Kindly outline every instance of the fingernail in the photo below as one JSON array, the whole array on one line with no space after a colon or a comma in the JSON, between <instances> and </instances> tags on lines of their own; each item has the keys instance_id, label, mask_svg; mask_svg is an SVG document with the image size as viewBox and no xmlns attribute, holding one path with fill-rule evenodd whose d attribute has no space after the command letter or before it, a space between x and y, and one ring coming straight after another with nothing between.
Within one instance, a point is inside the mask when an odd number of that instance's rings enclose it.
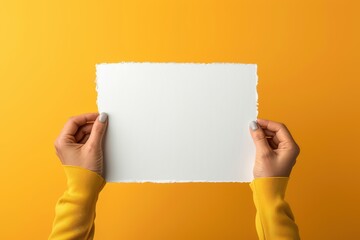
<instances>
[{"instance_id":1,"label":"fingernail","mask_svg":"<svg viewBox=\"0 0 360 240\"><path fill-rule=\"evenodd\" d=\"M252 130L254 131L258 129L258 126L256 121L251 121L249 125Z\"/></svg>"},{"instance_id":2,"label":"fingernail","mask_svg":"<svg viewBox=\"0 0 360 240\"><path fill-rule=\"evenodd\" d=\"M105 123L107 119L108 115L106 113L102 112L99 117L99 121L103 123Z\"/></svg>"}]
</instances>

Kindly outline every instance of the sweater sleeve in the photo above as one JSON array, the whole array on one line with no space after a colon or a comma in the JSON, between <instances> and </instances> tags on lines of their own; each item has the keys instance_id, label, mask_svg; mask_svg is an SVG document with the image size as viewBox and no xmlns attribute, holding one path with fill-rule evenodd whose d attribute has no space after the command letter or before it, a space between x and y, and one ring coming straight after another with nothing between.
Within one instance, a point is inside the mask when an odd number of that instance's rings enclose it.
<instances>
[{"instance_id":1,"label":"sweater sleeve","mask_svg":"<svg viewBox=\"0 0 360 240\"><path fill-rule=\"evenodd\" d=\"M67 177L67 189L59 199L55 208L55 218L53 224L52 231L48 239L93 239L94 233L94 229L95 211L98 195L106 183L102 177L96 173L89 170L74 166L64 166L65 173Z\"/></svg>"},{"instance_id":2,"label":"sweater sleeve","mask_svg":"<svg viewBox=\"0 0 360 240\"><path fill-rule=\"evenodd\" d=\"M257 233L260 240L270 240L274 239L279 240L300 239L298 227L295 222L293 214L288 203L284 199L289 177L274 177L272 178L255 178L250 184L253 194L254 203L257 211L255 220Z\"/></svg>"}]
</instances>

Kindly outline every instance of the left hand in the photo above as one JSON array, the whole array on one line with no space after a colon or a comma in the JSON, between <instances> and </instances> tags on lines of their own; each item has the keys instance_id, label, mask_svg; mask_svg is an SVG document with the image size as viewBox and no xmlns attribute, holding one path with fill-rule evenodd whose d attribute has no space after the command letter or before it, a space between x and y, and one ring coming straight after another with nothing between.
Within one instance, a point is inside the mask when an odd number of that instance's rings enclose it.
<instances>
[{"instance_id":1,"label":"left hand","mask_svg":"<svg viewBox=\"0 0 360 240\"><path fill-rule=\"evenodd\" d=\"M63 165L67 165L78 166L93 171L102 176L103 172L103 149L102 145L108 121L107 120L107 114L105 113L97 114L99 113L90 113L72 117L70 118L54 143L57 155L60 159Z\"/></svg>"}]
</instances>

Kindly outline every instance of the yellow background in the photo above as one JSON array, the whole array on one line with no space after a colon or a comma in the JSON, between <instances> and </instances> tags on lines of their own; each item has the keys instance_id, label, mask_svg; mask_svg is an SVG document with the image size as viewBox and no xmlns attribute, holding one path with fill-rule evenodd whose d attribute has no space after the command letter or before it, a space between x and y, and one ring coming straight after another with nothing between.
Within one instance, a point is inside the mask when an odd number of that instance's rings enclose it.
<instances>
[{"instance_id":1,"label":"yellow background","mask_svg":"<svg viewBox=\"0 0 360 240\"><path fill-rule=\"evenodd\" d=\"M0 156L1 162L0 239L46 239L51 229L55 204L65 187L65 177L53 147L53 142L69 116L96 111L95 63L129 61L172 62L233 62L258 64L259 117L285 122L302 148L302 152L294 169L287 193L287 199L291 205L303 239L353 239L358 236L360 204L359 179L359 68L359 1L242 1L218 0L198 1L194 0L164 1L157 0L97 1L8 1L0 2ZM100 196L97 209L96 239L256 239L254 222L255 210L249 184L107 184Z\"/></svg>"}]
</instances>

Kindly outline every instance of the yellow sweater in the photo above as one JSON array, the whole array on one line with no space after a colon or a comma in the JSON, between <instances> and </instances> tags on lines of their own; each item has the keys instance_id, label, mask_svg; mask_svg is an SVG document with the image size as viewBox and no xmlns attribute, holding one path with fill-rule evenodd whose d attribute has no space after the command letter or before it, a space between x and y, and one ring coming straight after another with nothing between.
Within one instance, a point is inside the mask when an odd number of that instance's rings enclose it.
<instances>
[{"instance_id":1,"label":"yellow sweater","mask_svg":"<svg viewBox=\"0 0 360 240\"><path fill-rule=\"evenodd\" d=\"M49 239L87 239L93 239L94 235L94 224L96 203L100 192L106 183L102 177L94 172L79 167L71 166L64 166L65 171L67 178L67 189L57 202L53 227ZM279 239L300 239L297 226L294 221L294 217L288 204L284 201L284 197L287 184L289 178L283 177L278 177L274 178L258 178L253 180L250 185L253 192L253 198L257 210L256 219L256 228L260 240Z\"/></svg>"}]
</instances>

